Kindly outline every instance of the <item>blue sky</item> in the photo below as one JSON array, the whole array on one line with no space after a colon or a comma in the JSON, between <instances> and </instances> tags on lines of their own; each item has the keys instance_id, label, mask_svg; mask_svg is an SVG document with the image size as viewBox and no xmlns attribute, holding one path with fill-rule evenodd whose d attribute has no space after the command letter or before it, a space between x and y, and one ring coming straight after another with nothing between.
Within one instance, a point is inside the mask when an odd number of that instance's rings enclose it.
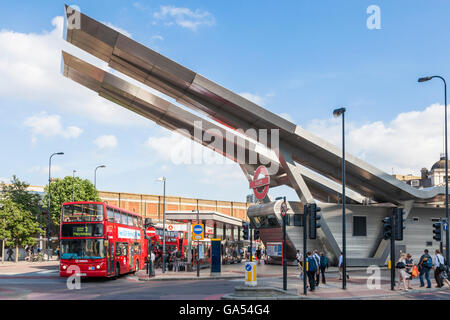
<instances>
[{"instance_id":1,"label":"blue sky","mask_svg":"<svg viewBox=\"0 0 450 320\"><path fill-rule=\"evenodd\" d=\"M450 43L445 35L450 29L450 2L444 0L422 1L384 1L380 0L312 1L278 1L76 1L81 11L97 20L110 24L130 34L132 38L232 90L252 99L275 113L280 114L329 141L339 145L339 121L330 117L333 107L347 105L349 152L388 172L418 174L421 167L430 168L442 152L443 104L443 85L436 80L423 84L416 83L419 76L439 74L450 79ZM163 174L168 177L168 194L225 200L243 200L249 191L247 182L236 165L215 166L175 165L164 154L175 140L167 131L111 103L106 102L59 74L61 42L60 25L64 1L1 1L0 6L0 127L1 138L0 178L6 179L14 174L34 185L46 184L48 159L52 152L65 151L65 155L54 159L54 177L72 174L74 168L80 177L92 179L94 168L102 163L108 167L98 172L98 187L103 190L160 194L162 186L155 179ZM377 4L381 10L381 30L369 30L366 26L368 5ZM294 196L291 191L276 188L271 194Z\"/></svg>"}]
</instances>

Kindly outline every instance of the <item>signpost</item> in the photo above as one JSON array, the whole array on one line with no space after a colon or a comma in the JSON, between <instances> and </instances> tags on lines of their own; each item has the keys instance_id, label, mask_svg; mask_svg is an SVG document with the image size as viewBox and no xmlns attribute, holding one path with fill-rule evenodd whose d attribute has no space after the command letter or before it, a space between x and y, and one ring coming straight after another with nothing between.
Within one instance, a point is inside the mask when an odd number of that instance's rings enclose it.
<instances>
[{"instance_id":1,"label":"signpost","mask_svg":"<svg viewBox=\"0 0 450 320\"><path fill-rule=\"evenodd\" d=\"M194 224L192 227L193 240L197 240L197 277L200 277L200 245L199 241L202 240L204 240L204 225L202 224Z\"/></svg>"},{"instance_id":2,"label":"signpost","mask_svg":"<svg viewBox=\"0 0 450 320\"><path fill-rule=\"evenodd\" d=\"M288 208L287 209L286 197L283 197L283 202L280 209L282 218L283 220L283 239L282 252L283 258L282 256L283 270L283 290L287 290L287 270L286 249L286 215Z\"/></svg>"},{"instance_id":3,"label":"signpost","mask_svg":"<svg viewBox=\"0 0 450 320\"><path fill-rule=\"evenodd\" d=\"M250 182L250 188L253 189L255 195L257 199L262 200L265 198L269 190L270 180L269 172L265 166L259 166L256 170L253 179L254 180ZM262 178L260 178L260 175L262 175Z\"/></svg>"}]
</instances>

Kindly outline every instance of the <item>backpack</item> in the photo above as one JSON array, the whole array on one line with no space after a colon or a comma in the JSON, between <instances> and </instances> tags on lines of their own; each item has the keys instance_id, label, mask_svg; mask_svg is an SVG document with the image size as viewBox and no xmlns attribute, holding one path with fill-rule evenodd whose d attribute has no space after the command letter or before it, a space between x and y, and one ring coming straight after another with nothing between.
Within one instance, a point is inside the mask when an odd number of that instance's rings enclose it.
<instances>
[{"instance_id":1,"label":"backpack","mask_svg":"<svg viewBox=\"0 0 450 320\"><path fill-rule=\"evenodd\" d=\"M428 255L426 255L422 260L422 267L425 267L431 269L433 264L431 257Z\"/></svg>"},{"instance_id":2,"label":"backpack","mask_svg":"<svg viewBox=\"0 0 450 320\"><path fill-rule=\"evenodd\" d=\"M181 258L181 255L180 251L177 251L176 254L176 258Z\"/></svg>"},{"instance_id":3,"label":"backpack","mask_svg":"<svg viewBox=\"0 0 450 320\"><path fill-rule=\"evenodd\" d=\"M317 270L317 265L315 259L311 257L308 257L307 262L308 260L308 271L312 272L316 272Z\"/></svg>"},{"instance_id":4,"label":"backpack","mask_svg":"<svg viewBox=\"0 0 450 320\"><path fill-rule=\"evenodd\" d=\"M320 258L320 267L322 268L326 268L328 265L328 259L324 256Z\"/></svg>"},{"instance_id":5,"label":"backpack","mask_svg":"<svg viewBox=\"0 0 450 320\"><path fill-rule=\"evenodd\" d=\"M397 262L397 265L396 263L395 268L400 269L404 269L406 267L404 263L402 262Z\"/></svg>"}]
</instances>

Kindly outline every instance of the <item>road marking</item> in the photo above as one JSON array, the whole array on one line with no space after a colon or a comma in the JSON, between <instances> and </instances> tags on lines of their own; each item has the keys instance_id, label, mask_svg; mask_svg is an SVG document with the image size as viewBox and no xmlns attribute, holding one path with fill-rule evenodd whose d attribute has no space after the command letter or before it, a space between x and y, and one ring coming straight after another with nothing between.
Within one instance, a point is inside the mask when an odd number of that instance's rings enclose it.
<instances>
[{"instance_id":1,"label":"road marking","mask_svg":"<svg viewBox=\"0 0 450 320\"><path fill-rule=\"evenodd\" d=\"M56 273L60 271L58 270L44 270L46 271L42 271L36 272L39 274L43 274Z\"/></svg>"}]
</instances>

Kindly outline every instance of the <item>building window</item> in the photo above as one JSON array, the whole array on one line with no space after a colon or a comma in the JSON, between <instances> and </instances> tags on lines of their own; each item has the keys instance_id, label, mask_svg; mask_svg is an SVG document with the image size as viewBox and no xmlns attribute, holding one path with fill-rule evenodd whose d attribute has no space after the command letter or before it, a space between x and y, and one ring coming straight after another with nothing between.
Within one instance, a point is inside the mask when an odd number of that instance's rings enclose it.
<instances>
[{"instance_id":1,"label":"building window","mask_svg":"<svg viewBox=\"0 0 450 320\"><path fill-rule=\"evenodd\" d=\"M419 218L417 217L415 217L411 220L413 220L413 222L419 222Z\"/></svg>"},{"instance_id":2,"label":"building window","mask_svg":"<svg viewBox=\"0 0 450 320\"><path fill-rule=\"evenodd\" d=\"M367 236L367 220L365 216L353 216L353 236Z\"/></svg>"},{"instance_id":3,"label":"building window","mask_svg":"<svg viewBox=\"0 0 450 320\"><path fill-rule=\"evenodd\" d=\"M432 242L428 242L428 240L426 243L426 247L430 247L434 244Z\"/></svg>"}]
</instances>

